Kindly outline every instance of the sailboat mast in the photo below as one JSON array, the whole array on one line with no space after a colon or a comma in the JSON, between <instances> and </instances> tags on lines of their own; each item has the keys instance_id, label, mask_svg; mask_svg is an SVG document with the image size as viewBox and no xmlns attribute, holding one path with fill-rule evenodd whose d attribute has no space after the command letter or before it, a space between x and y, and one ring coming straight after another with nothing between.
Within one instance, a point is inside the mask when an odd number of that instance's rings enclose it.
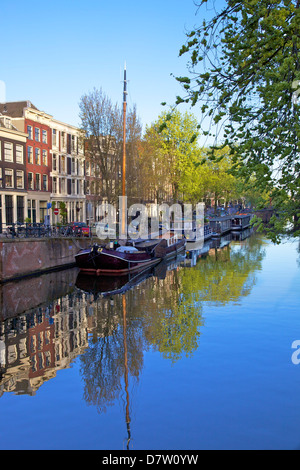
<instances>
[{"instance_id":1,"label":"sailboat mast","mask_svg":"<svg viewBox=\"0 0 300 470\"><path fill-rule=\"evenodd\" d=\"M124 79L123 100L123 149L122 170L122 196L124 197L126 194L126 115L127 101L126 103L127 95L127 90L126 69L126 64L125 62L124 71Z\"/></svg>"},{"instance_id":2,"label":"sailboat mast","mask_svg":"<svg viewBox=\"0 0 300 470\"><path fill-rule=\"evenodd\" d=\"M126 68L126 64L125 62L124 71L124 77L123 100L123 147L122 170L122 208L121 231L123 237L125 234L125 227L126 225L125 220L127 216L126 211L125 205L126 187L126 109L127 105L126 101L127 95L127 91Z\"/></svg>"}]
</instances>

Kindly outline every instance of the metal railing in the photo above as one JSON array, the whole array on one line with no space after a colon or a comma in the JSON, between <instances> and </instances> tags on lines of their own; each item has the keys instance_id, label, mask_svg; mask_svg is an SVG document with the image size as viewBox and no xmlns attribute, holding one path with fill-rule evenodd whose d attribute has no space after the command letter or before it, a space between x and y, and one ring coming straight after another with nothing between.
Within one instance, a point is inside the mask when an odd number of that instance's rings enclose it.
<instances>
[{"instance_id":1,"label":"metal railing","mask_svg":"<svg viewBox=\"0 0 300 470\"><path fill-rule=\"evenodd\" d=\"M70 225L47 225L40 223L18 223L9 224L5 226L2 226L2 237L11 239L22 238L33 238L56 237L91 237L91 230L88 228L78 227Z\"/></svg>"}]
</instances>

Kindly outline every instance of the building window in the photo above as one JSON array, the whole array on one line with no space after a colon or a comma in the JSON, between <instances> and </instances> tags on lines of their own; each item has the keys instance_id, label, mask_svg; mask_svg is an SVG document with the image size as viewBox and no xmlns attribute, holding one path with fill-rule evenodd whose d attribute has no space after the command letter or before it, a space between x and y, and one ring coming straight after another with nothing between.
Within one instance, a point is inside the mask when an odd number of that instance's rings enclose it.
<instances>
[{"instance_id":1,"label":"building window","mask_svg":"<svg viewBox=\"0 0 300 470\"><path fill-rule=\"evenodd\" d=\"M2 168L0 168L0 187L3 187L2 172ZM0 196L0 203L1 201L1 194ZM0 219L0 223L1 225L1 221ZM0 205L1 207L1 203Z\"/></svg>"},{"instance_id":2,"label":"building window","mask_svg":"<svg viewBox=\"0 0 300 470\"><path fill-rule=\"evenodd\" d=\"M23 146L19 145L16 145L16 163L23 164Z\"/></svg>"},{"instance_id":3,"label":"building window","mask_svg":"<svg viewBox=\"0 0 300 470\"><path fill-rule=\"evenodd\" d=\"M53 154L52 159L52 169L53 171L57 171L57 155L55 154Z\"/></svg>"},{"instance_id":4,"label":"building window","mask_svg":"<svg viewBox=\"0 0 300 470\"><path fill-rule=\"evenodd\" d=\"M27 149L27 155L28 163L33 164L33 148L29 146Z\"/></svg>"},{"instance_id":5,"label":"building window","mask_svg":"<svg viewBox=\"0 0 300 470\"><path fill-rule=\"evenodd\" d=\"M32 189L34 189L33 174L34 173L29 172L28 175L28 189L34 190Z\"/></svg>"},{"instance_id":6,"label":"building window","mask_svg":"<svg viewBox=\"0 0 300 470\"><path fill-rule=\"evenodd\" d=\"M38 173L34 176L36 176L36 190L41 190L41 178L39 173Z\"/></svg>"},{"instance_id":7,"label":"building window","mask_svg":"<svg viewBox=\"0 0 300 470\"><path fill-rule=\"evenodd\" d=\"M5 118L5 122L4 124L6 128L11 129L12 129L12 127L11 118Z\"/></svg>"},{"instance_id":8,"label":"building window","mask_svg":"<svg viewBox=\"0 0 300 470\"><path fill-rule=\"evenodd\" d=\"M38 143L40 140L40 130L39 128L35 128L35 139Z\"/></svg>"},{"instance_id":9,"label":"building window","mask_svg":"<svg viewBox=\"0 0 300 470\"><path fill-rule=\"evenodd\" d=\"M41 149L37 148L35 150L35 163L40 165L41 164L40 157L40 150Z\"/></svg>"},{"instance_id":10,"label":"building window","mask_svg":"<svg viewBox=\"0 0 300 470\"><path fill-rule=\"evenodd\" d=\"M28 199L28 217L31 221L32 223L36 223L36 202L37 201Z\"/></svg>"},{"instance_id":11,"label":"building window","mask_svg":"<svg viewBox=\"0 0 300 470\"><path fill-rule=\"evenodd\" d=\"M61 142L62 148L64 148L65 150L66 144L66 136L65 132L61 132Z\"/></svg>"},{"instance_id":12,"label":"building window","mask_svg":"<svg viewBox=\"0 0 300 470\"><path fill-rule=\"evenodd\" d=\"M24 223L24 197L22 196L17 196L17 221L21 223Z\"/></svg>"},{"instance_id":13,"label":"building window","mask_svg":"<svg viewBox=\"0 0 300 470\"><path fill-rule=\"evenodd\" d=\"M48 189L48 179L47 175L43 175L43 183L42 181L43 186L43 188L42 186L43 191L47 191Z\"/></svg>"},{"instance_id":14,"label":"building window","mask_svg":"<svg viewBox=\"0 0 300 470\"><path fill-rule=\"evenodd\" d=\"M75 172L75 158L72 158L72 165L71 170L74 175Z\"/></svg>"},{"instance_id":15,"label":"building window","mask_svg":"<svg viewBox=\"0 0 300 470\"><path fill-rule=\"evenodd\" d=\"M8 142L4 142L4 160L10 162L14 161L13 160L13 144Z\"/></svg>"},{"instance_id":16,"label":"building window","mask_svg":"<svg viewBox=\"0 0 300 470\"><path fill-rule=\"evenodd\" d=\"M75 137L76 136L72 135L71 142L71 147L72 151L75 151Z\"/></svg>"},{"instance_id":17,"label":"building window","mask_svg":"<svg viewBox=\"0 0 300 470\"><path fill-rule=\"evenodd\" d=\"M16 183L17 189L24 189L24 172L20 170L17 170L16 173Z\"/></svg>"},{"instance_id":18,"label":"building window","mask_svg":"<svg viewBox=\"0 0 300 470\"><path fill-rule=\"evenodd\" d=\"M28 139L31 140L33 139L33 131L32 126L28 125L27 127Z\"/></svg>"},{"instance_id":19,"label":"building window","mask_svg":"<svg viewBox=\"0 0 300 470\"><path fill-rule=\"evenodd\" d=\"M47 150L42 150L42 153L43 165L47 166Z\"/></svg>"},{"instance_id":20,"label":"building window","mask_svg":"<svg viewBox=\"0 0 300 470\"><path fill-rule=\"evenodd\" d=\"M42 130L42 142L47 144L47 132L46 130Z\"/></svg>"},{"instance_id":21,"label":"building window","mask_svg":"<svg viewBox=\"0 0 300 470\"><path fill-rule=\"evenodd\" d=\"M57 134L55 129L53 129L52 132L52 144L53 146L57 146Z\"/></svg>"},{"instance_id":22,"label":"building window","mask_svg":"<svg viewBox=\"0 0 300 470\"><path fill-rule=\"evenodd\" d=\"M13 197L10 195L5 195L5 202L6 220L6 224L12 224L13 222Z\"/></svg>"},{"instance_id":23,"label":"building window","mask_svg":"<svg viewBox=\"0 0 300 470\"><path fill-rule=\"evenodd\" d=\"M65 156L62 155L61 158L61 172L65 173L66 171L66 160Z\"/></svg>"},{"instance_id":24,"label":"building window","mask_svg":"<svg viewBox=\"0 0 300 470\"><path fill-rule=\"evenodd\" d=\"M61 178L61 194L63 194L63 196L66 192L66 184L65 180L66 182L65 178Z\"/></svg>"},{"instance_id":25,"label":"building window","mask_svg":"<svg viewBox=\"0 0 300 470\"><path fill-rule=\"evenodd\" d=\"M13 170L11 169L5 169L5 188L12 188L14 187L13 182Z\"/></svg>"},{"instance_id":26,"label":"building window","mask_svg":"<svg viewBox=\"0 0 300 470\"><path fill-rule=\"evenodd\" d=\"M53 179L53 186L52 190L55 195L57 192L57 179L55 176Z\"/></svg>"},{"instance_id":27,"label":"building window","mask_svg":"<svg viewBox=\"0 0 300 470\"><path fill-rule=\"evenodd\" d=\"M45 221L45 217L47 214L47 201L40 201L40 205L39 203L40 209L40 221L43 222ZM44 339L45 338L41 339L44 340Z\"/></svg>"}]
</instances>

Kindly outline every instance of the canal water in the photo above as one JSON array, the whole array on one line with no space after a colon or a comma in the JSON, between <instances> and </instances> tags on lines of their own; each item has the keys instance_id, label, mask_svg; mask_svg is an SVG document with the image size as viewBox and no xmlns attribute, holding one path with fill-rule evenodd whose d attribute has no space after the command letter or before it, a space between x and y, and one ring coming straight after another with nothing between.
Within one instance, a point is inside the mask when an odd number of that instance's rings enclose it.
<instances>
[{"instance_id":1,"label":"canal water","mask_svg":"<svg viewBox=\"0 0 300 470\"><path fill-rule=\"evenodd\" d=\"M204 256L190 249L186 256L167 264L163 263L135 279L120 279L118 283L80 275L76 268L3 285L1 289L0 346L0 449L202 450L206 449L300 449L300 257L298 240L275 245L256 234L244 240L222 240L220 244L209 246Z\"/></svg>"}]
</instances>

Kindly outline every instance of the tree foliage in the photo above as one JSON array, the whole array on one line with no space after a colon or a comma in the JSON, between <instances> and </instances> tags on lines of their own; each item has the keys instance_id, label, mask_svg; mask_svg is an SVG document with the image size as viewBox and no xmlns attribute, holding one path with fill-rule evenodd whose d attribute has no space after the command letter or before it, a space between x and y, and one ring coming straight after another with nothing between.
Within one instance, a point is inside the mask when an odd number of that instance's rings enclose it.
<instances>
[{"instance_id":1,"label":"tree foliage","mask_svg":"<svg viewBox=\"0 0 300 470\"><path fill-rule=\"evenodd\" d=\"M194 116L190 113L180 113L177 109L173 113L163 112L153 124L147 128L144 136L141 157L147 170L146 174L156 200L159 202L164 202L169 199L176 201L182 198L182 194L190 169L197 160L199 151L197 122Z\"/></svg>"},{"instance_id":2,"label":"tree foliage","mask_svg":"<svg viewBox=\"0 0 300 470\"><path fill-rule=\"evenodd\" d=\"M300 86L300 0L250 0L246 2L235 0L226 0L224 8L211 16L211 9L204 7L212 2L206 0L202 0L198 6L202 15L212 17L203 20L202 25L187 34L187 43L181 48L180 55L189 54L190 59L188 65L189 76L176 78L182 83L185 95L177 99L177 103L188 102L193 106L200 105L202 116L201 128L205 134L213 133L216 139L212 154L217 146L228 146L233 159L233 171L250 183L253 178L257 188L263 191L271 190L272 203L277 213L276 225L269 235L277 241L288 221L293 223L294 235L299 235L300 196L299 192L300 172L299 154L300 144L299 100L296 100ZM208 122L209 129L204 128Z\"/></svg>"}]
</instances>

